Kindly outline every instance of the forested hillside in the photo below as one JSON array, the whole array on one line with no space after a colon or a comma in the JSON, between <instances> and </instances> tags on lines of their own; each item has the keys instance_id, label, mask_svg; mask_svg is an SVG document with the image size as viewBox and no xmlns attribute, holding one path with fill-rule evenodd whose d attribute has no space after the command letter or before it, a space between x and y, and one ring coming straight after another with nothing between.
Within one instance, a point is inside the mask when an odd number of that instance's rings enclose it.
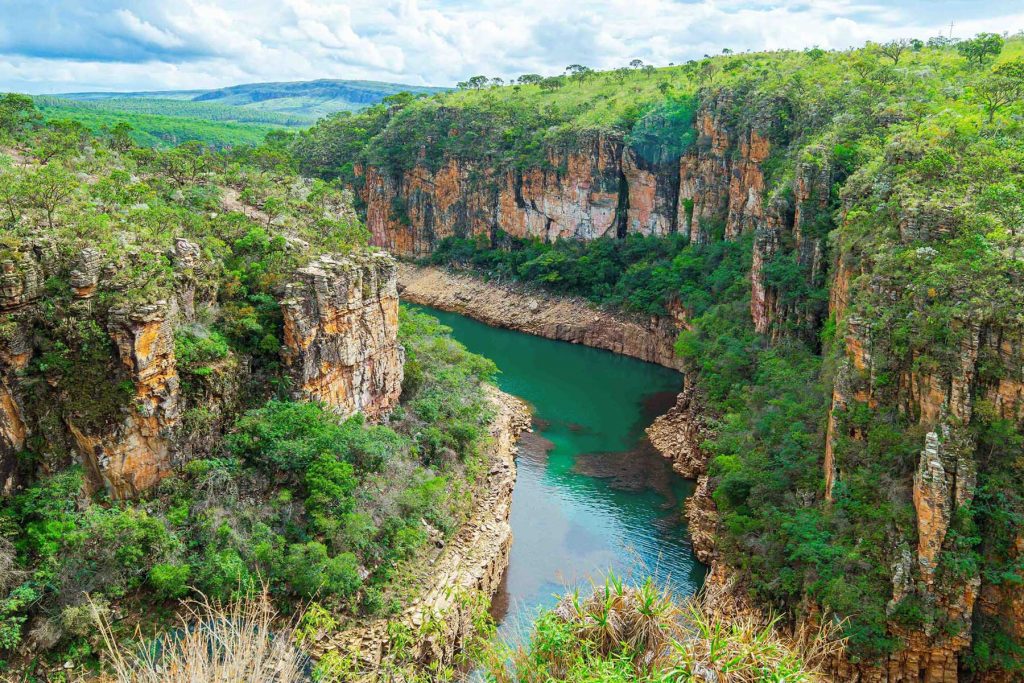
<instances>
[{"instance_id":1,"label":"forested hillside","mask_svg":"<svg viewBox=\"0 0 1024 683\"><path fill-rule=\"evenodd\" d=\"M309 615L306 634L339 630L365 619L395 615L418 597L419 583L446 540L463 524L488 470L484 452L494 408L484 386L496 368L454 342L434 318L399 311L392 258L366 248L367 232L352 210L348 192L332 184L295 177L280 150L265 148L219 152L195 143L164 151L137 147L124 133L95 136L74 123L43 124L29 97L0 97L0 670L24 680L74 680L96 670L105 654L96 619L111 626L110 636L129 652L138 636L151 639L169 626L189 595L227 601L266 588L284 624L303 607Z\"/></svg>"},{"instance_id":2,"label":"forested hillside","mask_svg":"<svg viewBox=\"0 0 1024 683\"><path fill-rule=\"evenodd\" d=\"M75 120L96 134L119 127L127 127L129 136L135 144L150 147L173 147L190 141L221 148L243 145L258 146L270 131L309 125L309 120L263 112L249 112L239 108L177 100L139 99L113 99L97 101L77 101L45 96L33 98L43 116L51 120Z\"/></svg>"},{"instance_id":3,"label":"forested hillside","mask_svg":"<svg viewBox=\"0 0 1024 683\"><path fill-rule=\"evenodd\" d=\"M1024 537L1024 439L1020 430L1024 412L1024 273L1019 256L1024 228L1023 39L984 34L969 40L905 40L844 52L818 50L726 55L657 70L638 63L606 73L573 64L562 77L526 75L507 86L479 76L448 96L389 103L352 116L329 119L300 134L293 146L301 170L352 186L375 243L401 255L474 268L485 276L517 279L643 312L684 318L679 344L710 426L699 447L707 454L714 562L755 605L782 611L791 626L822 618L842 619L850 643L846 661L834 663L836 675L874 680L1016 680L1024 669Z\"/></svg>"}]
</instances>

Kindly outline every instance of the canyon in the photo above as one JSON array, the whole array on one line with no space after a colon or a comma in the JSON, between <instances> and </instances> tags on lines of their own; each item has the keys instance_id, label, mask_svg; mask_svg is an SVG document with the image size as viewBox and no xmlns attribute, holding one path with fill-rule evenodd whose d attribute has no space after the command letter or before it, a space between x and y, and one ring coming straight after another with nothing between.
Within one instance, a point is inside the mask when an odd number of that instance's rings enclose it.
<instances>
[{"instance_id":1,"label":"canyon","mask_svg":"<svg viewBox=\"0 0 1024 683\"><path fill-rule=\"evenodd\" d=\"M976 401L996 417L1019 426L1024 416L1020 370L1024 353L1019 331L995 321L959 321L955 329L960 351L926 372L909 363L893 367L892 358L902 357L884 331L866 323L854 297L897 300L900 286L873 275L874 258L863 243L828 244L828 230L848 220L848 208L863 189L856 185L843 206L833 190L848 174L832 148L815 142L801 149L782 183L770 184L765 168L780 142L776 122L768 115L736 121L734 98L726 89L702 104L693 123L697 140L679 159L641 158L619 138L585 134L572 146L550 150L542 168L502 172L473 159L447 157L435 171L422 163L394 175L368 164L357 169L373 242L406 257L426 257L445 237L461 237L496 246L507 237L545 240L680 234L692 244L752 236L748 313L755 332L774 342L796 333L813 346L826 319L837 331L839 342L821 468L826 506L848 474L839 451L863 448L865 434L848 420L858 407L891 410L921 430L915 473L901 480L898 497L913 504L914 527L901 530L916 541L916 549L892 539L887 634L902 643L880 663L835 661L832 670L840 681L948 683L961 679L963 658L971 642L971 624L992 616L1019 624L1019 603L997 585L988 585L978 569L954 577L936 569L954 541L950 530L957 510L971 506L980 459L969 430ZM579 302L564 301L508 283L483 283L469 275L404 267L400 276L404 296L413 301L470 315L490 324L603 348L680 368L672 353L674 335L687 326L687 301L676 302L670 315L629 321ZM735 584L727 567L714 560L714 480L707 477L702 443L715 416L702 408L699 388L689 384L673 410L654 425L650 436L686 476L698 477L698 494L686 505L698 554L714 565L711 582ZM772 263L791 258L808 287L829 288L828 306L800 303L771 280ZM943 235L945 216L909 207L899 219L899 241L926 240ZM911 601L924 605L929 615L917 626L897 623L896 607ZM819 611L811 598L802 614L811 620ZM875 358L885 358L887 379L881 381ZM1010 680L990 672L978 680Z\"/></svg>"}]
</instances>

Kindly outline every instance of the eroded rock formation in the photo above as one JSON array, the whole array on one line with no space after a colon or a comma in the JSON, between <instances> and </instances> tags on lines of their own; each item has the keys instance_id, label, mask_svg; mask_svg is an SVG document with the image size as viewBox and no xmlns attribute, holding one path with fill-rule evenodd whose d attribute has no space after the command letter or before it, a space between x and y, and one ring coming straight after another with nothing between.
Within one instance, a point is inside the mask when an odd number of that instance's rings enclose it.
<instances>
[{"instance_id":1,"label":"eroded rock formation","mask_svg":"<svg viewBox=\"0 0 1024 683\"><path fill-rule=\"evenodd\" d=\"M132 306L110 311L107 325L109 333L116 346L119 359L132 386L131 406L124 412L123 421L110 432L91 432L77 426L73 415L65 419L82 461L95 482L101 482L113 498L129 498L153 486L171 472L176 427L180 419L179 382L174 353L174 337L167 301L161 301L155 304Z\"/></svg>"},{"instance_id":2,"label":"eroded rock formation","mask_svg":"<svg viewBox=\"0 0 1024 683\"><path fill-rule=\"evenodd\" d=\"M707 435L705 407L701 403L698 389L692 379L687 378L674 406L664 415L658 417L646 431L649 439L662 455L672 461L674 470L682 476L691 479L697 479L707 473L708 455L701 446Z\"/></svg>"},{"instance_id":3,"label":"eroded rock formation","mask_svg":"<svg viewBox=\"0 0 1024 683\"><path fill-rule=\"evenodd\" d=\"M231 352L191 378L189 391L184 393L175 351L175 329L184 325L197 334L206 334L197 317L209 318L216 309L217 283L197 244L179 238L166 255L174 270L174 287L137 297L139 288L125 288L120 273L144 256L131 251L115 258L89 246L63 261L44 241L8 251L0 264L0 484L0 494L12 494L34 466L50 472L77 460L83 464L91 490L103 488L114 498L133 497L155 485L183 462L208 452L239 408L240 385L249 365ZM327 257L299 270L281 301L285 319L283 360L296 374L301 395L329 403L346 415L360 410L375 420L397 402L401 387L403 354L397 339L397 296L394 261L382 254L335 259ZM66 292L45 293L41 283L67 281ZM26 447L33 438L36 464L18 456ZM188 421L188 408L202 406L202 422Z\"/></svg>"},{"instance_id":4,"label":"eroded rock formation","mask_svg":"<svg viewBox=\"0 0 1024 683\"><path fill-rule=\"evenodd\" d=\"M293 375L299 396L324 402L345 416L361 412L371 419L381 416L398 402L403 374L404 352L397 339L398 317L398 298L395 261L385 253L376 253L337 257L325 255L297 272L293 283L288 286L281 304L284 317L284 362Z\"/></svg>"}]
</instances>

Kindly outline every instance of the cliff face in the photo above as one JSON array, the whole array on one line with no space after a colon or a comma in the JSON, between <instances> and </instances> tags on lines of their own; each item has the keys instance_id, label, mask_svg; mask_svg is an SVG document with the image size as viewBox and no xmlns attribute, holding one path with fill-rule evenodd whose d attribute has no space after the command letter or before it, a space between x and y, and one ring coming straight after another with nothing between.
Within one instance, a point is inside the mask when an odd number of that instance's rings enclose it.
<instances>
[{"instance_id":1,"label":"cliff face","mask_svg":"<svg viewBox=\"0 0 1024 683\"><path fill-rule=\"evenodd\" d=\"M726 97L702 109L697 118L698 143L681 158L661 159L658 153L644 155L618 138L593 134L569 149L550 149L544 166L502 173L479 161L447 158L436 171L421 163L396 175L372 166L360 168L367 222L375 244L403 257L429 254L440 240L448 236L493 238L499 230L513 236L553 240L561 238L592 239L604 236L688 234L693 242L707 242L716 231L735 237L765 214L763 205L764 177L759 167L769 154L770 144L764 136L753 130L734 131L727 122L730 100Z\"/></svg>"},{"instance_id":2,"label":"cliff face","mask_svg":"<svg viewBox=\"0 0 1024 683\"><path fill-rule=\"evenodd\" d=\"M917 601L929 607L929 614L920 630L890 622L890 631L906 644L879 666L862 666L858 673L865 681L921 680L927 683L953 683L961 678L961 656L972 643L972 630L980 617L994 618L1010 630L1011 637L1020 638L1020 600L1004 586L1005 578L991 586L975 564L967 573L943 569L943 561L957 550L956 516L969 510L976 494L980 456L970 425L977 401L997 417L1019 425L1021 417L1017 371L1022 347L1011 336L972 322L959 328L959 348L951 362L934 372L903 371L894 386L883 385L875 379L883 370L878 359L891 353L884 339L876 338L868 324L846 310L842 296L833 295L833 310L847 328L843 344L845 353L835 379L825 462L826 491L829 495L845 475L843 458L836 455L835 443L840 430L855 441L863 441L866 435L843 418L857 404L871 407L894 406L907 421L916 422L925 433L908 492L913 505L917 548L894 546L890 609L893 613L903 601ZM996 381L984 381L980 364L983 357L1002 365ZM838 269L836 291L846 292L848 272ZM982 680L1010 680L1009 674L989 673ZM843 663L836 666L838 675L853 675L853 669ZM1024 578L1019 566L1008 571ZM1015 567L1011 558L1006 566Z\"/></svg>"},{"instance_id":3,"label":"cliff face","mask_svg":"<svg viewBox=\"0 0 1024 683\"><path fill-rule=\"evenodd\" d=\"M387 413L398 402L403 374L404 352L397 340L398 318L398 299L395 262L385 253L346 257L325 256L297 271L295 281L288 286L281 304L284 317L284 362L292 373L298 396L323 402L345 416L361 411L372 420Z\"/></svg>"},{"instance_id":4,"label":"cliff face","mask_svg":"<svg viewBox=\"0 0 1024 683\"><path fill-rule=\"evenodd\" d=\"M98 250L87 247L65 261L45 242L27 245L0 263L0 451L0 493L11 494L24 479L80 461L84 467L89 488L104 488L113 498L129 498L153 486L185 460L208 453L239 406L238 396L248 364L231 352L184 390L175 353L175 329L197 326L197 309L211 311L216 307L217 283L196 245L179 239L166 258L174 269L175 289L133 301L118 275L146 255L129 254L119 260L105 259ZM283 362L294 375L299 394L328 403L345 415L363 410L372 420L381 417L397 402L402 378L403 351L397 341L397 297L394 262L384 254L338 259L327 257L299 271L280 301L285 320ZM186 419L189 409L199 406L207 420L200 426ZM41 282L65 280L68 291L44 291ZM36 461L19 458L31 439Z\"/></svg>"},{"instance_id":5,"label":"cliff face","mask_svg":"<svg viewBox=\"0 0 1024 683\"><path fill-rule=\"evenodd\" d=\"M116 273L116 264L104 264L98 250L84 249L64 267L45 243L33 244L2 264L5 278L2 307L4 321L0 359L0 465L4 493L11 493L18 480L17 456L26 446L27 439L36 436L47 442L42 466L50 470L67 462L67 454L74 453L86 468L89 486L105 489L114 498L130 497L158 483L171 469L173 445L180 417L179 382L174 356L173 317L174 303L164 299L148 304L125 303L108 308L95 305L93 299L102 280L110 281ZM74 357L67 357L53 364L66 366L63 370L47 371L45 353L54 353L53 327L59 327L82 346L70 349L69 356L86 353L82 337L94 328L100 337L87 340L88 348L106 345L109 350L105 365L93 368L90 378L120 383L109 393L119 396L119 408L99 414L88 397L93 390L98 405L107 386L75 386L87 379L70 377L76 366ZM61 321L43 319L41 280L64 272L71 292ZM37 357L42 367L30 365ZM58 350L66 343L57 339Z\"/></svg>"},{"instance_id":6,"label":"cliff face","mask_svg":"<svg viewBox=\"0 0 1024 683\"><path fill-rule=\"evenodd\" d=\"M111 310L108 319L108 331L116 346L119 360L124 367L132 386L131 406L120 425L111 433L89 433L77 427L73 417L67 418L67 426L77 450L93 481L100 481L113 498L129 498L156 484L171 471L173 446L175 430L180 418L179 399L179 383L174 354L174 338L166 301L152 305L142 305Z\"/></svg>"}]
</instances>

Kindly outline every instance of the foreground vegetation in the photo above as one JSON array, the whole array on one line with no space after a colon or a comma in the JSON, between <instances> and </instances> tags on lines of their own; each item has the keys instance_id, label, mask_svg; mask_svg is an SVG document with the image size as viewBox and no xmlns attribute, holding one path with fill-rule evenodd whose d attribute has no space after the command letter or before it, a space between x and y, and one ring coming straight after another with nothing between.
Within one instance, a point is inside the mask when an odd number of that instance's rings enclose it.
<instances>
[{"instance_id":1,"label":"foreground vegetation","mask_svg":"<svg viewBox=\"0 0 1024 683\"><path fill-rule=\"evenodd\" d=\"M747 616L724 620L716 610L722 607L721 596L705 594L680 601L649 581L633 587L612 576L583 595L579 591L563 596L556 608L540 614L529 632L525 643L518 645L483 644L476 653L492 681L499 683L593 682L624 683L680 683L715 680L724 683L760 683L766 681L810 682L820 680L819 666L844 645L832 625L783 640L773 628L775 622L761 623Z\"/></svg>"}]
</instances>

